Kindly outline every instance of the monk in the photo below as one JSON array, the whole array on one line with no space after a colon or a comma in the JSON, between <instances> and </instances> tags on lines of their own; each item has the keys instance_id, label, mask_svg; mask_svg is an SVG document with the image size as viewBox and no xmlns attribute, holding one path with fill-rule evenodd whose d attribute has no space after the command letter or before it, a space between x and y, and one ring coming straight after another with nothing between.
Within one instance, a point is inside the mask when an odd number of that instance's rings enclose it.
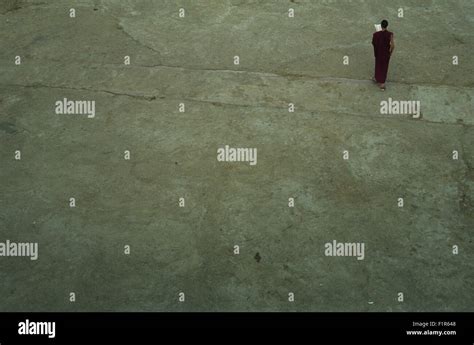
<instances>
[{"instance_id":1,"label":"monk","mask_svg":"<svg viewBox=\"0 0 474 345\"><path fill-rule=\"evenodd\" d=\"M375 75L372 80L377 83L382 91L386 90L385 89L385 83L387 75L390 58L394 50L395 46L394 44L393 33L387 30L388 24L388 20L382 20L381 24L382 30L374 33L372 40L372 44L374 48L375 64Z\"/></svg>"}]
</instances>

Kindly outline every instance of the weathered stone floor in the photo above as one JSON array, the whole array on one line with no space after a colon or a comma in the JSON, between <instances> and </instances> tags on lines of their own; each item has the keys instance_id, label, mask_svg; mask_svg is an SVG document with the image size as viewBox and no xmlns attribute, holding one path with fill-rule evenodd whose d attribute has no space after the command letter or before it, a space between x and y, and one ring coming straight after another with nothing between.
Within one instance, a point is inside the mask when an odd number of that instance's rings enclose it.
<instances>
[{"instance_id":1,"label":"weathered stone floor","mask_svg":"<svg viewBox=\"0 0 474 345\"><path fill-rule=\"evenodd\" d=\"M6 0L0 6L0 241L39 242L39 259L0 257L0 311L472 311L474 307L474 98L474 2L467 0L216 1L86 0L17 1ZM390 67L387 91L382 93L372 83L373 55L370 43L374 24L386 17L397 43ZM217 162L216 149L225 145L258 148L258 165ZM381 115L380 101L391 99L421 101L421 119L406 115ZM96 117L55 114L55 102L63 99L96 101ZM333 240L365 243L365 258L324 256L324 244ZM185 303L178 302L178 292L186 293ZM288 302L288 292L295 292L295 303ZM76 198L76 208L69 207L70 196ZM178 207L179 197L185 197L185 208ZM295 208L288 208L289 197L295 198ZM288 8L295 9L295 18L288 18ZM404 8L404 18L397 18L398 8ZM131 160L124 160L124 150L130 150ZM404 198L404 208L398 208L397 198ZM130 245L131 255L124 255L124 245ZM240 245L240 255L233 255L234 245ZM295 104L295 112L289 113L287 103ZM69 302L70 292L76 293L76 302ZM179 8L185 8L185 18L179 18ZM70 7L76 10L76 18L69 17ZM343 160L343 150L350 152L349 160ZM124 56L130 56L131 65L124 65ZM178 112L179 103L185 103L185 112ZM399 291L404 293L404 302L397 301ZM21 160L14 160L16 151L21 150ZM453 150L459 152L459 160L452 159ZM15 56L21 56L21 65L15 65ZM343 56L349 56L349 65L343 65ZM459 254L453 255L453 245L459 246ZM451 64L456 54L460 65ZM237 54L241 64L233 65Z\"/></svg>"}]
</instances>

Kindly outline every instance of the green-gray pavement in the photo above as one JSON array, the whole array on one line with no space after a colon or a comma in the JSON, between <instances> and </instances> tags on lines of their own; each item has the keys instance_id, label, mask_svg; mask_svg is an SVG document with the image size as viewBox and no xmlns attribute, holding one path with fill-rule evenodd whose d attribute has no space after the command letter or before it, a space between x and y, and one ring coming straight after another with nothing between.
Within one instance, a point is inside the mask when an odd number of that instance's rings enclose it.
<instances>
[{"instance_id":1,"label":"green-gray pavement","mask_svg":"<svg viewBox=\"0 0 474 345\"><path fill-rule=\"evenodd\" d=\"M0 311L474 311L474 302L474 44L474 2L469 0L211 1L92 0L62 1L1 1L0 5L0 241L38 242L39 260L22 257L0 257ZM385 17L395 35L396 49L390 65L386 92L381 92L370 80L373 72L372 25ZM258 164L217 162L217 149L225 145L258 149ZM55 102L62 99L96 101L96 117L55 114ZM380 101L391 99L421 101L421 116L380 114ZM364 242L365 258L325 256L325 242ZM178 293L185 292L185 302L178 302ZM76 198L76 208L69 207L70 197ZM288 302L288 293L295 293L295 302ZM185 18L179 18L179 8L185 8ZM404 9L404 18L397 17L399 7ZM294 103L295 112L288 112L288 103ZM289 198L295 198L295 207L288 207ZM294 19L287 16L290 8L295 9ZM70 292L76 293L76 302L70 302ZM123 159L125 150L130 151L130 160ZM74 8L77 16L71 19L69 9ZM15 65L15 56L21 56L21 65ZM124 56L130 56L130 65L124 65ZM349 56L349 65L343 65L343 56ZM452 65L453 56L458 56L459 65ZM185 103L185 112L179 112L179 103ZM15 160L15 151L21 151L21 160ZM343 160L343 151L349 151L349 160ZM234 245L240 246L240 254L234 255ZM182 196L186 207L177 205ZM400 196L405 206L397 207Z\"/></svg>"}]
</instances>

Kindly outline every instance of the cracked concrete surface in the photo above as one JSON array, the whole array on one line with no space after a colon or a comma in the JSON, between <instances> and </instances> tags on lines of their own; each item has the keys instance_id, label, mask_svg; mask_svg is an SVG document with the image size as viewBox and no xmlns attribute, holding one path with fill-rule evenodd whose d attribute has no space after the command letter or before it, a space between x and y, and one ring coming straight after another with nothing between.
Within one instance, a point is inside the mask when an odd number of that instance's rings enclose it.
<instances>
[{"instance_id":1,"label":"cracked concrete surface","mask_svg":"<svg viewBox=\"0 0 474 345\"><path fill-rule=\"evenodd\" d=\"M0 311L472 311L474 307L473 201L474 175L474 59L473 1L358 0L282 1L130 1L103 0L61 1L7 0L0 3L0 165L0 240L39 242L39 259L0 257ZM396 38L396 51L390 66L387 92L379 92L370 80L373 64L370 41L373 25L385 16ZM258 165L219 163L216 159L216 148L226 145L258 148ZM96 101L96 118L54 114L54 103L64 98ZM365 260L324 256L324 244L333 240L366 243ZM388 99L421 101L421 120L405 115L380 115L380 101ZM186 292L186 303L176 302L179 291ZM68 208L69 197L77 198L77 208ZM123 160L123 150L131 150L131 161ZM131 245L131 256L123 255L123 245ZM78 294L75 304L68 301L71 290ZM287 18L288 7L295 8L295 19ZM288 208L288 197L295 197L296 208ZM186 103L186 113L178 113L178 103ZM350 151L350 160L342 161L342 150ZM178 197L185 197L186 207L178 208ZM14 160L15 149L23 152L21 161ZM348 67L341 64L344 54L351 58ZM286 301L289 292L295 292L295 303ZM241 255L233 255L233 245L240 245ZM397 302L397 292L404 292L405 302ZM68 17L70 7L77 9L75 19ZM186 9L186 18L177 17L181 6ZM406 200L403 208L396 207L399 196ZM240 66L233 65L233 55L240 55ZM452 55L459 56L459 66L452 66ZM131 56L131 65L123 65L123 56ZM399 7L404 7L404 19L396 16ZM288 113L289 102L295 103L296 112ZM459 245L459 255L452 255L452 245ZM22 65L13 64L16 55L22 56ZM459 160L452 160L453 149L459 151Z\"/></svg>"}]
</instances>

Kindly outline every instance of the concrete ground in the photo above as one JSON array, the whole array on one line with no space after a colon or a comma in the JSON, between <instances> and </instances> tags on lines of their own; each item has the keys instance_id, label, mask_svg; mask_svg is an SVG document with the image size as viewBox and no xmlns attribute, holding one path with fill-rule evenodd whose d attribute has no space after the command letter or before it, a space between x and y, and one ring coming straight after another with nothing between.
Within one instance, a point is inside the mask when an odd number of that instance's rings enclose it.
<instances>
[{"instance_id":1,"label":"concrete ground","mask_svg":"<svg viewBox=\"0 0 474 345\"><path fill-rule=\"evenodd\" d=\"M39 242L39 258L0 257L0 311L474 311L474 58L474 1L410 0L171 1L101 0L64 1L8 0L0 2L0 241ZM373 71L373 54L370 42L374 24L388 18L396 43L386 92L382 92L370 81ZM217 148L224 146L258 148L258 164L217 162ZM380 101L389 99L421 101L421 117L380 114ZM55 102L63 99L96 101L96 117L55 114ZM365 258L325 256L325 242L364 242ZM289 197L295 198L295 208L287 207ZM295 9L295 18L288 18L289 7ZM76 208L69 207L70 197L76 198ZM288 112L288 102L296 105L294 113ZM130 160L124 160L124 150L132 152ZM185 198L185 207L178 207L179 197ZM288 302L289 292L295 293L295 302ZM404 198L404 208L396 205L399 197ZM179 8L185 8L185 18L179 18ZM234 255L234 245L240 245L240 255ZM180 292L185 292L185 302L177 300ZM178 112L178 104L185 103L185 112ZM405 11L402 19L396 16L400 7ZM130 245L130 255L123 254L125 245ZM343 160L343 150L349 151L349 160ZM76 302L70 302L70 292L76 293ZM21 160L15 160L16 150L21 150ZM15 56L21 56L21 65L15 65ZM349 56L349 65L343 65L343 56ZM453 56L458 56L459 65L452 65ZM457 160L452 157L454 149L460 153ZM77 17L68 15L73 7ZM123 64L128 54L131 64Z\"/></svg>"}]
</instances>

